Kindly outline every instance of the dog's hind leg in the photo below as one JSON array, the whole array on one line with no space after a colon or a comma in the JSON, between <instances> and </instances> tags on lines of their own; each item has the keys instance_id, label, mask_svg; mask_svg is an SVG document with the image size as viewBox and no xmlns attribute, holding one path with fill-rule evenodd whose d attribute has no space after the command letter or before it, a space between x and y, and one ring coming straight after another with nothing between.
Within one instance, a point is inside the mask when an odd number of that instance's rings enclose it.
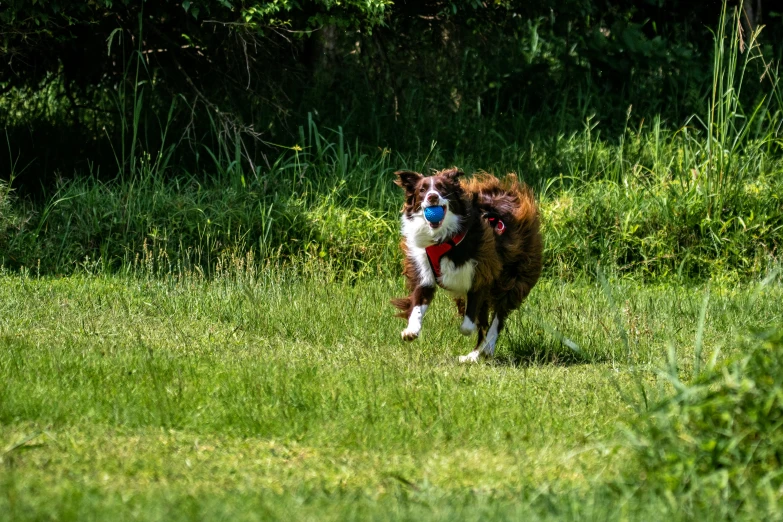
<instances>
[{"instance_id":1,"label":"dog's hind leg","mask_svg":"<svg viewBox=\"0 0 783 522\"><path fill-rule=\"evenodd\" d=\"M416 287L407 301L407 326L401 333L402 340L411 341L417 338L421 332L422 322L429 305L435 294L435 287Z\"/></svg>"},{"instance_id":2,"label":"dog's hind leg","mask_svg":"<svg viewBox=\"0 0 783 522\"><path fill-rule=\"evenodd\" d=\"M490 357L494 356L494 352L496 343L505 321L505 314L496 313L487 332L486 338L481 349L482 353L487 356Z\"/></svg>"},{"instance_id":3,"label":"dog's hind leg","mask_svg":"<svg viewBox=\"0 0 783 522\"><path fill-rule=\"evenodd\" d=\"M496 312L490 325L486 332L486 336L483 334L484 328L479 328L479 334L476 347L473 351L466 355L459 357L459 362L463 363L468 362L478 362L479 358L483 356L490 357L494 356L494 351L496 343L505 321L506 314Z\"/></svg>"},{"instance_id":4,"label":"dog's hind leg","mask_svg":"<svg viewBox=\"0 0 783 522\"><path fill-rule=\"evenodd\" d=\"M530 292L530 286L524 281L519 281L515 286L513 291L507 292L502 299L495 300L495 312L493 320L488 330L484 344L481 350L484 355L490 357L494 356L495 346L506 320L510 313L517 309Z\"/></svg>"},{"instance_id":5,"label":"dog's hind leg","mask_svg":"<svg viewBox=\"0 0 783 522\"><path fill-rule=\"evenodd\" d=\"M492 330L495 326L495 320L487 331L488 306L483 307L479 317L478 333L476 345L473 351L466 355L459 357L459 363L473 362L477 362L482 356L491 355L486 352L485 347L490 334L494 335Z\"/></svg>"},{"instance_id":6,"label":"dog's hind leg","mask_svg":"<svg viewBox=\"0 0 783 522\"><path fill-rule=\"evenodd\" d=\"M489 315L489 304L485 301L478 313L477 318L477 336L476 349L480 348L484 341L489 325L488 317Z\"/></svg>"}]
</instances>

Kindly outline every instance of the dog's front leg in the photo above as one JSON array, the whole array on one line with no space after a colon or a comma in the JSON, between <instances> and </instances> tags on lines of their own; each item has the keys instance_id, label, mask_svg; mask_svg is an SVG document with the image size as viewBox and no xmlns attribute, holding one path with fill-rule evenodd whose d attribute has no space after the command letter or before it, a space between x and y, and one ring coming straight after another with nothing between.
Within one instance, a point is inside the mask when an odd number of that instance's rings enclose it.
<instances>
[{"instance_id":1,"label":"dog's front leg","mask_svg":"<svg viewBox=\"0 0 783 522\"><path fill-rule=\"evenodd\" d=\"M459 329L462 334L467 336L471 335L477 331L477 317L483 306L484 302L484 297L480 292L468 291L466 299L467 301L463 321Z\"/></svg>"},{"instance_id":2,"label":"dog's front leg","mask_svg":"<svg viewBox=\"0 0 783 522\"><path fill-rule=\"evenodd\" d=\"M435 290L435 286L417 286L414 290L409 298L410 302L409 306L407 327L401 333L402 339L406 341L411 341L415 339L419 336L422 326L422 322L430 303L434 296Z\"/></svg>"}]
</instances>

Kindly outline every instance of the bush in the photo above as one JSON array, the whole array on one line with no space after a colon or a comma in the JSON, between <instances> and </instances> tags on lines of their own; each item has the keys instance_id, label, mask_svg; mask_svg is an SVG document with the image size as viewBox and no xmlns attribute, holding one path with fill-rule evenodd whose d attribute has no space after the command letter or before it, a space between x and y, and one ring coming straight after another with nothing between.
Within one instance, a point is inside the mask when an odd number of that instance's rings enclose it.
<instances>
[{"instance_id":1,"label":"bush","mask_svg":"<svg viewBox=\"0 0 783 522\"><path fill-rule=\"evenodd\" d=\"M675 126L702 109L711 84L710 28L718 24L720 5L667 0L644 2L581 0L530 2L465 0L401 2L382 0L347 0L271 1L201 0L145 2L126 0L61 0L45 2L11 0L0 11L0 54L11 66L0 69L0 119L7 120L10 139L25 161L36 160L18 181L31 190L55 184L57 170L65 175L99 166L104 179L131 170L126 152L141 146L154 157L179 141L170 164L174 174L203 171L198 159L202 144L214 149L219 139L241 142L241 167L248 171L264 163L274 144L297 144L297 124L312 112L323 126L343 125L349 138L413 153L435 140L448 151L492 159L495 144L528 144L543 133L571 133L593 115L613 137L619 135L627 122L627 109L632 104L634 124L649 121L658 113ZM770 2L763 5L764 45L773 57L781 32ZM770 82L753 82L742 93L750 103L765 94ZM757 61L748 74L773 70ZM161 125L172 131L163 139Z\"/></svg>"},{"instance_id":2,"label":"bush","mask_svg":"<svg viewBox=\"0 0 783 522\"><path fill-rule=\"evenodd\" d=\"M629 176L623 184L600 180L579 184L544 202L542 207L548 262L553 272L565 276L577 269L590 271L597 261L610 270L647 277L659 277L675 275L696 279L737 275L756 276L763 274L780 254L780 246L783 241L783 185L777 176L761 176L744 186L735 206L722 215L709 215L709 196L699 187L684 189L670 179L649 179L645 176Z\"/></svg>"},{"instance_id":3,"label":"bush","mask_svg":"<svg viewBox=\"0 0 783 522\"><path fill-rule=\"evenodd\" d=\"M675 394L654 407L634 426L634 438L645 488L657 488L670 495L670 500L687 509L721 512L725 516L773 514L780 512L783 481L783 370L783 329L759 333L755 338L756 343L748 354L726 365L709 369L691 384L684 384L674 375L669 375L676 389Z\"/></svg>"},{"instance_id":4,"label":"bush","mask_svg":"<svg viewBox=\"0 0 783 522\"><path fill-rule=\"evenodd\" d=\"M0 179L0 264L7 260L13 263L22 261L18 246L18 244L29 221L30 217L20 206L18 201L8 184Z\"/></svg>"}]
</instances>

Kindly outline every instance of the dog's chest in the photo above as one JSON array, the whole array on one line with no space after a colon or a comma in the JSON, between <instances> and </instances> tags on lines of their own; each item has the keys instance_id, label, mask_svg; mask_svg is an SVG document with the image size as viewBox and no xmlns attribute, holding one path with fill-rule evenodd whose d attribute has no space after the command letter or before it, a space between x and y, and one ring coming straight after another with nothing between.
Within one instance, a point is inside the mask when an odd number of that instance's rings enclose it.
<instances>
[{"instance_id":1,"label":"dog's chest","mask_svg":"<svg viewBox=\"0 0 783 522\"><path fill-rule=\"evenodd\" d=\"M465 295L471 289L475 268L475 261L471 260L458 266L446 256L440 259L441 276L437 279L441 286L448 291L460 295Z\"/></svg>"}]
</instances>

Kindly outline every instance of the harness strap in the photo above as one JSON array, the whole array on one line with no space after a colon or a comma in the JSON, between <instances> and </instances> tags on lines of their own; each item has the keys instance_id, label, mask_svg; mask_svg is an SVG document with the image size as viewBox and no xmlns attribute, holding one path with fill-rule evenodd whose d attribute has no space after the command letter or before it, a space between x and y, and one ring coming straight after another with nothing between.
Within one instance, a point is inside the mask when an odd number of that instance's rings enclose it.
<instances>
[{"instance_id":1,"label":"harness strap","mask_svg":"<svg viewBox=\"0 0 783 522\"><path fill-rule=\"evenodd\" d=\"M429 263L437 279L441 277L441 273L440 260L444 255L459 244L464 238L466 234L462 233L451 238L445 242L430 246L425 248Z\"/></svg>"}]
</instances>

